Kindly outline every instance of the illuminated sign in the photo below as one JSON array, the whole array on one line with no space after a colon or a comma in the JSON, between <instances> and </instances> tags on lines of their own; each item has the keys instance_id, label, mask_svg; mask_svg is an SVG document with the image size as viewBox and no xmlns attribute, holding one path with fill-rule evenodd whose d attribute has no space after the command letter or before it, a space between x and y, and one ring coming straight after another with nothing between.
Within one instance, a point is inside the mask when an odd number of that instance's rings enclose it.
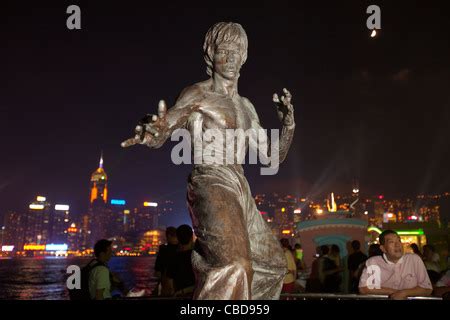
<instances>
[{"instance_id":1,"label":"illuminated sign","mask_svg":"<svg viewBox=\"0 0 450 320\"><path fill-rule=\"evenodd\" d=\"M126 203L126 201L124 200L115 199L111 199L111 204L114 205L125 205Z\"/></svg>"},{"instance_id":2,"label":"illuminated sign","mask_svg":"<svg viewBox=\"0 0 450 320\"><path fill-rule=\"evenodd\" d=\"M44 209L44 205L40 204L30 204L29 207L30 209L35 210L40 210Z\"/></svg>"},{"instance_id":3,"label":"illuminated sign","mask_svg":"<svg viewBox=\"0 0 450 320\"><path fill-rule=\"evenodd\" d=\"M37 196L36 200L37 198L37 201L41 202L45 202L46 201L46 197L41 196Z\"/></svg>"},{"instance_id":4,"label":"illuminated sign","mask_svg":"<svg viewBox=\"0 0 450 320\"><path fill-rule=\"evenodd\" d=\"M14 245L3 245L2 248L2 252L12 252L14 249Z\"/></svg>"},{"instance_id":5,"label":"illuminated sign","mask_svg":"<svg viewBox=\"0 0 450 320\"><path fill-rule=\"evenodd\" d=\"M68 249L68 245L66 244L48 244L45 246L45 250L48 251L67 251Z\"/></svg>"},{"instance_id":6,"label":"illuminated sign","mask_svg":"<svg viewBox=\"0 0 450 320\"><path fill-rule=\"evenodd\" d=\"M130 214L130 210L124 210L124 214Z\"/></svg>"},{"instance_id":7,"label":"illuminated sign","mask_svg":"<svg viewBox=\"0 0 450 320\"><path fill-rule=\"evenodd\" d=\"M153 202L144 202L143 206L146 207L157 207L158 205L157 203Z\"/></svg>"},{"instance_id":8,"label":"illuminated sign","mask_svg":"<svg viewBox=\"0 0 450 320\"><path fill-rule=\"evenodd\" d=\"M70 233L76 233L77 232L77 228L75 227L71 227L66 230Z\"/></svg>"},{"instance_id":9,"label":"illuminated sign","mask_svg":"<svg viewBox=\"0 0 450 320\"><path fill-rule=\"evenodd\" d=\"M25 244L24 246L24 250L27 251L44 251L46 247L45 245L29 244Z\"/></svg>"},{"instance_id":10,"label":"illuminated sign","mask_svg":"<svg viewBox=\"0 0 450 320\"><path fill-rule=\"evenodd\" d=\"M292 232L289 230L282 230L282 234L289 234Z\"/></svg>"},{"instance_id":11,"label":"illuminated sign","mask_svg":"<svg viewBox=\"0 0 450 320\"><path fill-rule=\"evenodd\" d=\"M62 211L68 211L70 207L69 205L56 204L55 206L55 210Z\"/></svg>"},{"instance_id":12,"label":"illuminated sign","mask_svg":"<svg viewBox=\"0 0 450 320\"><path fill-rule=\"evenodd\" d=\"M301 209L295 209L294 212L296 214L300 214L301 213Z\"/></svg>"}]
</instances>

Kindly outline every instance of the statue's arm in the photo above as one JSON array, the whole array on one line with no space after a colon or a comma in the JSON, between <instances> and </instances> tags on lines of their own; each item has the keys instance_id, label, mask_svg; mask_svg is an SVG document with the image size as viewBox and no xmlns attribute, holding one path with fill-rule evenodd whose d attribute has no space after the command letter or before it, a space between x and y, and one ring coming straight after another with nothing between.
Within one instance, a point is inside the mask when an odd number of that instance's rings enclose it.
<instances>
[{"instance_id":1,"label":"statue's arm","mask_svg":"<svg viewBox=\"0 0 450 320\"><path fill-rule=\"evenodd\" d=\"M165 102L161 100L158 107L158 115L147 115L138 125L135 130L135 137L127 140L122 143L122 147L127 147L136 144L141 144L146 145L151 148L160 148L176 129L182 128L186 123L189 117L193 112L197 111L200 107L199 103L202 96L201 90L195 84L183 90L179 96L174 106L167 110Z\"/></svg>"},{"instance_id":2,"label":"statue's arm","mask_svg":"<svg viewBox=\"0 0 450 320\"><path fill-rule=\"evenodd\" d=\"M290 103L290 94L288 94L289 100L284 96L283 106L286 106L285 111L278 110L278 114L282 125L281 134L279 137L279 158L278 160L280 164L286 159L295 131L295 124L293 112L293 107ZM263 129L261 125L257 114L254 107L248 99L245 99L250 111L252 120L252 128L258 132L259 145L267 145L266 150L259 148L258 153L265 158L265 162L270 164L272 148L271 141L266 134L261 134L259 130ZM257 148L257 142L251 139L250 144L250 148ZM278 98L274 97L274 102L279 103Z\"/></svg>"}]
</instances>

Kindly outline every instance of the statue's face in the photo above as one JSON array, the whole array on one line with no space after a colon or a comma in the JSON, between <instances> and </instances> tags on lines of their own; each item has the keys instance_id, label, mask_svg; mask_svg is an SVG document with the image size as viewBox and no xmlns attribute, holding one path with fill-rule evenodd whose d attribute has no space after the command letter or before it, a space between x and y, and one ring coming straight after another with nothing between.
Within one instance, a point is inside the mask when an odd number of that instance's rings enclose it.
<instances>
[{"instance_id":1,"label":"statue's face","mask_svg":"<svg viewBox=\"0 0 450 320\"><path fill-rule=\"evenodd\" d=\"M237 44L229 42L227 42L219 45L216 49L214 55L214 72L217 73L227 80L235 80L239 76L239 72L241 65L241 56L239 52L239 48Z\"/></svg>"}]
</instances>

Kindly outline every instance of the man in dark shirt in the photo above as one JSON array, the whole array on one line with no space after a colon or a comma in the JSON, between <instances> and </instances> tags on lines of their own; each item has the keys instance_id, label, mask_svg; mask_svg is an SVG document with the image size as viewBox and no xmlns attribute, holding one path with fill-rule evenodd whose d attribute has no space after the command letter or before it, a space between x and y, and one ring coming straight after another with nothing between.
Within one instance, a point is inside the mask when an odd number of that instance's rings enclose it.
<instances>
[{"instance_id":1,"label":"man in dark shirt","mask_svg":"<svg viewBox=\"0 0 450 320\"><path fill-rule=\"evenodd\" d=\"M350 291L353 293L358 293L358 287L361 268L360 269L361 264L367 260L367 256L360 251L360 242L357 240L352 240L351 245L354 252L348 256L348 264L350 284Z\"/></svg>"},{"instance_id":2,"label":"man in dark shirt","mask_svg":"<svg viewBox=\"0 0 450 320\"><path fill-rule=\"evenodd\" d=\"M175 227L167 227L166 232L166 236L167 244L161 245L159 248L158 254L155 263L155 275L158 279L159 284L161 284L161 290L160 295L168 295L167 288L168 288L167 279L167 272L168 266L172 264L176 254L178 246L178 240ZM157 288L158 290L159 286L158 284Z\"/></svg>"},{"instance_id":3,"label":"man in dark shirt","mask_svg":"<svg viewBox=\"0 0 450 320\"><path fill-rule=\"evenodd\" d=\"M179 244L178 250L172 262L169 266L167 272L169 287L169 291L175 296L187 296L189 297L193 295L195 284L195 276L192 268L191 257L193 246L193 233L192 228L188 225L181 225L176 231Z\"/></svg>"}]
</instances>

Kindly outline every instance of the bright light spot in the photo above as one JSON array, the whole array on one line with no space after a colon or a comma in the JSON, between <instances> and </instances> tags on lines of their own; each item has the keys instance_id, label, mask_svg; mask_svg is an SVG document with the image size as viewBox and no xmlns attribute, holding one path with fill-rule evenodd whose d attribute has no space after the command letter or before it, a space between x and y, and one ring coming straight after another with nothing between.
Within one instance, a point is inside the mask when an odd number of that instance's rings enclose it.
<instances>
[{"instance_id":1,"label":"bright light spot","mask_svg":"<svg viewBox=\"0 0 450 320\"><path fill-rule=\"evenodd\" d=\"M281 210L282 213L283 211L283 213L287 210L283 207Z\"/></svg>"},{"instance_id":2,"label":"bright light spot","mask_svg":"<svg viewBox=\"0 0 450 320\"><path fill-rule=\"evenodd\" d=\"M301 209L295 209L294 212L296 214L300 214L301 213Z\"/></svg>"},{"instance_id":3,"label":"bright light spot","mask_svg":"<svg viewBox=\"0 0 450 320\"><path fill-rule=\"evenodd\" d=\"M282 234L291 234L291 231L289 230L282 230Z\"/></svg>"},{"instance_id":4,"label":"bright light spot","mask_svg":"<svg viewBox=\"0 0 450 320\"><path fill-rule=\"evenodd\" d=\"M45 246L45 250L48 251L67 251L68 247L68 245L66 244L48 244Z\"/></svg>"},{"instance_id":5,"label":"bright light spot","mask_svg":"<svg viewBox=\"0 0 450 320\"><path fill-rule=\"evenodd\" d=\"M3 245L2 247L2 251L5 252L12 252L14 249L14 245Z\"/></svg>"},{"instance_id":6,"label":"bright light spot","mask_svg":"<svg viewBox=\"0 0 450 320\"><path fill-rule=\"evenodd\" d=\"M319 208L319 209L316 210L317 215L318 214L322 214L323 212L323 210Z\"/></svg>"},{"instance_id":7,"label":"bright light spot","mask_svg":"<svg viewBox=\"0 0 450 320\"><path fill-rule=\"evenodd\" d=\"M45 202L46 201L46 197L41 196L37 196L37 201L41 202Z\"/></svg>"},{"instance_id":8,"label":"bright light spot","mask_svg":"<svg viewBox=\"0 0 450 320\"><path fill-rule=\"evenodd\" d=\"M414 220L418 220L418 217L414 215L410 217L412 218L410 219Z\"/></svg>"},{"instance_id":9,"label":"bright light spot","mask_svg":"<svg viewBox=\"0 0 450 320\"><path fill-rule=\"evenodd\" d=\"M367 215L368 215L368 211L365 211L364 214Z\"/></svg>"},{"instance_id":10,"label":"bright light spot","mask_svg":"<svg viewBox=\"0 0 450 320\"><path fill-rule=\"evenodd\" d=\"M30 203L29 208L35 210L40 210L44 209L44 205L40 204L31 204Z\"/></svg>"},{"instance_id":11,"label":"bright light spot","mask_svg":"<svg viewBox=\"0 0 450 320\"><path fill-rule=\"evenodd\" d=\"M375 29L373 29L371 35L370 35L373 39L375 37L377 33Z\"/></svg>"},{"instance_id":12,"label":"bright light spot","mask_svg":"<svg viewBox=\"0 0 450 320\"><path fill-rule=\"evenodd\" d=\"M385 197L383 195L379 195L378 199L379 198L381 200Z\"/></svg>"},{"instance_id":13,"label":"bright light spot","mask_svg":"<svg viewBox=\"0 0 450 320\"><path fill-rule=\"evenodd\" d=\"M153 202L144 202L143 206L146 207L157 207L158 205L157 203Z\"/></svg>"},{"instance_id":14,"label":"bright light spot","mask_svg":"<svg viewBox=\"0 0 450 320\"><path fill-rule=\"evenodd\" d=\"M388 218L392 218L393 216L393 214L392 213L388 213L387 216Z\"/></svg>"},{"instance_id":15,"label":"bright light spot","mask_svg":"<svg viewBox=\"0 0 450 320\"><path fill-rule=\"evenodd\" d=\"M71 208L70 207L69 205L56 204L58 205L55 205L55 210L60 211L67 211Z\"/></svg>"},{"instance_id":16,"label":"bright light spot","mask_svg":"<svg viewBox=\"0 0 450 320\"><path fill-rule=\"evenodd\" d=\"M353 193L359 193L359 189L355 188L354 190L353 188Z\"/></svg>"}]
</instances>

